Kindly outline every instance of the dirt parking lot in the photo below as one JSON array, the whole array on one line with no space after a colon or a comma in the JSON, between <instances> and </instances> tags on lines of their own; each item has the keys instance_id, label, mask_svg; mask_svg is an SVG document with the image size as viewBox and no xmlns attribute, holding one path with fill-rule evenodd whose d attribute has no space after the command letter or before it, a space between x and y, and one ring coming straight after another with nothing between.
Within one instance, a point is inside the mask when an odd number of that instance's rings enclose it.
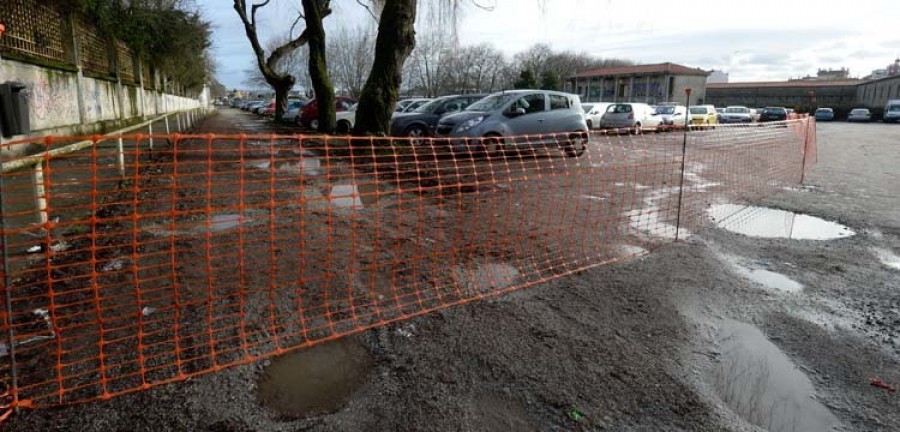
<instances>
[{"instance_id":1,"label":"dirt parking lot","mask_svg":"<svg viewBox=\"0 0 900 432\"><path fill-rule=\"evenodd\" d=\"M612 208L606 219L632 208L642 211L611 242L596 246L610 235L584 229L581 251L595 247L596 259L620 246L654 251L639 258L582 271L503 296L447 309L285 355L102 402L23 413L7 422L8 430L204 430L225 431L364 430L766 430L900 430L897 393L870 385L875 378L889 386L900 385L900 221L898 125L833 123L818 125L819 160L801 187L755 184L737 204L714 201L733 179L704 174L703 166L687 167L694 176L687 197L694 223L683 241L668 245L670 233L657 227L674 222L672 187L681 163L653 150L678 145L677 137L654 133L647 154L637 155L613 147L593 151L615 158L626 154L661 164L655 176L637 171L620 187L614 179L595 179L608 194L579 201L578 208L596 199L595 209ZM561 200L539 203L540 191L517 190L517 178L488 178L484 195L503 205L469 207L472 212L518 211L516 205L553 207L562 215L575 204ZM513 258L520 249L545 251L534 270L553 268L560 246L547 234L522 245L504 245L503 256ZM452 240L466 238L447 223L423 232L429 208L416 208L409 226L418 233L442 233ZM225 118L236 131L278 132L251 116L230 111ZM572 160L547 157L528 162L546 173L552 165L572 170ZM480 270L495 277L512 277L508 268L485 260ZM582 187L550 180L543 184L557 190ZM797 182L785 172L766 173L786 184ZM536 201L513 203L508 188ZM385 242L396 234L374 231L372 242ZM428 197L438 211L448 205L439 197ZM544 214L544 235L557 223ZM706 216L719 216L714 209L721 208L720 230ZM413 242L408 247L420 254L430 246ZM760 209L720 207L751 202ZM494 234L518 228L491 224ZM442 275L457 282L462 278L449 269ZM786 212L815 217L844 225L838 226ZM300 170L332 170L321 166L299 166ZM350 221L358 230L365 222L361 216ZM708 159L713 164L717 147L710 148ZM513 261L521 271L525 256ZM309 220L298 224L305 227L321 221ZM473 238L492 234L475 230Z\"/></svg>"}]
</instances>

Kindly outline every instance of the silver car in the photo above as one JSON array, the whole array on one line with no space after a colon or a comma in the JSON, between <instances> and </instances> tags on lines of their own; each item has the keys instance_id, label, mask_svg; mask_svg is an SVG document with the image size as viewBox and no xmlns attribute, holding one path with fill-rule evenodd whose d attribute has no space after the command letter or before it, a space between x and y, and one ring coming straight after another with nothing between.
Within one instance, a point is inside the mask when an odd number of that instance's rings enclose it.
<instances>
[{"instance_id":1,"label":"silver car","mask_svg":"<svg viewBox=\"0 0 900 432\"><path fill-rule=\"evenodd\" d=\"M871 113L868 109L862 108L852 109L847 118L847 122L870 122L872 118Z\"/></svg>"},{"instance_id":2,"label":"silver car","mask_svg":"<svg viewBox=\"0 0 900 432\"><path fill-rule=\"evenodd\" d=\"M753 120L751 111L749 108L741 106L730 106L725 109L718 122L725 124L732 123L752 123Z\"/></svg>"},{"instance_id":3,"label":"silver car","mask_svg":"<svg viewBox=\"0 0 900 432\"><path fill-rule=\"evenodd\" d=\"M467 148L475 142L488 154L500 153L506 148L529 147L536 146L562 149L571 157L581 156L585 152L588 139L588 129L579 96L555 91L519 90L493 94L475 103L462 112L446 116L440 120L436 129L436 137L465 138L450 141L456 149Z\"/></svg>"}]
</instances>

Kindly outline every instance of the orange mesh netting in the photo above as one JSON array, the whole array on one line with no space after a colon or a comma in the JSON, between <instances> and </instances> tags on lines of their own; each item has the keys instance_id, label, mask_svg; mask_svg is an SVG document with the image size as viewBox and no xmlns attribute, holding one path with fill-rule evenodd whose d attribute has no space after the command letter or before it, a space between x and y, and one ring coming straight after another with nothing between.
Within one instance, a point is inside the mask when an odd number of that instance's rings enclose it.
<instances>
[{"instance_id":1,"label":"orange mesh netting","mask_svg":"<svg viewBox=\"0 0 900 432\"><path fill-rule=\"evenodd\" d=\"M7 406L42 407L101 399L243 363L447 307L519 289L603 264L647 253L707 226L709 207L720 204L747 204L801 181L805 169L815 162L815 124L807 118L788 122L635 135L608 133L463 142L397 139L356 139L313 136L156 135L152 136L123 135L123 155L118 152L118 137L99 137L84 151L42 157L39 173L29 167L3 174L3 221L7 252L3 328L12 338L3 343L0 371ZM74 142L77 138L44 138L28 142L41 152ZM6 158L6 168L18 160Z\"/></svg>"}]
</instances>

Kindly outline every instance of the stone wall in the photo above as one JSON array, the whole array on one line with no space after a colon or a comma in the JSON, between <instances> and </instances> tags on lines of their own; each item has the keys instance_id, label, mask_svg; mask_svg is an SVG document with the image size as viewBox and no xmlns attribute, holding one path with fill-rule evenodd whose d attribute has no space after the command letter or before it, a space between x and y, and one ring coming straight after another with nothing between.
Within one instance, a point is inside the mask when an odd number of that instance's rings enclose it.
<instances>
[{"instance_id":1,"label":"stone wall","mask_svg":"<svg viewBox=\"0 0 900 432\"><path fill-rule=\"evenodd\" d=\"M140 86L126 85L114 81L89 77L80 73L27 63L0 57L0 82L18 82L26 85L29 105L29 115L32 132L31 136L58 135L85 135L115 130L117 126L133 123L142 119L166 113L200 107L200 99L189 98L148 90ZM25 138L23 135L4 140L8 141Z\"/></svg>"}]
</instances>

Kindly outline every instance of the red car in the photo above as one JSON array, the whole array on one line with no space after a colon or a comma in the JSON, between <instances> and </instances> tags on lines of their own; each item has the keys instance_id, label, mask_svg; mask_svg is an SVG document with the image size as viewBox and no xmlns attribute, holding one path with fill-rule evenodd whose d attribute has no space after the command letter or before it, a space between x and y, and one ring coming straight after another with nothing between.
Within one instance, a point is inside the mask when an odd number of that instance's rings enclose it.
<instances>
[{"instance_id":1,"label":"red car","mask_svg":"<svg viewBox=\"0 0 900 432\"><path fill-rule=\"evenodd\" d=\"M318 130L318 107L317 102L314 98L306 105L302 109L299 116L297 116L297 124L302 127L307 127L313 130ZM356 101L348 97L338 96L336 99L336 111L341 112L346 111L356 104Z\"/></svg>"},{"instance_id":2,"label":"red car","mask_svg":"<svg viewBox=\"0 0 900 432\"><path fill-rule=\"evenodd\" d=\"M274 116L276 106L276 102L273 101L269 106L262 111L262 114L266 116Z\"/></svg>"}]
</instances>

